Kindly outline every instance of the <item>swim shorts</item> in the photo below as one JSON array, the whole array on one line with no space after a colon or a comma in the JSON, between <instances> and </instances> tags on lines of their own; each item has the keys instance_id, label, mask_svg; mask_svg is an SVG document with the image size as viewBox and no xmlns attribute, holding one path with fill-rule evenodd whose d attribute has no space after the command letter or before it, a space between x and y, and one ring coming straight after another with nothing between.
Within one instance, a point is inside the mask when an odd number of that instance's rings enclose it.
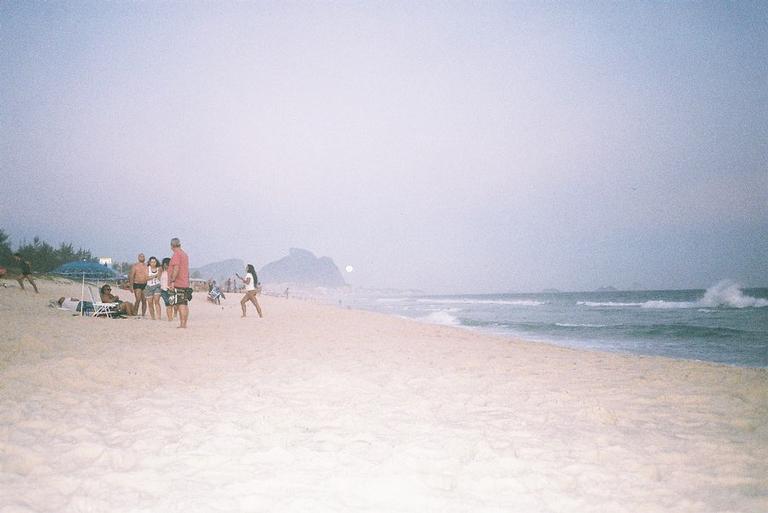
<instances>
[{"instance_id":1,"label":"swim shorts","mask_svg":"<svg viewBox=\"0 0 768 513\"><path fill-rule=\"evenodd\" d=\"M169 291L170 296L169 299L169 303L173 305L187 305L191 297L192 289L180 288L176 288L175 291Z\"/></svg>"},{"instance_id":2,"label":"swim shorts","mask_svg":"<svg viewBox=\"0 0 768 513\"><path fill-rule=\"evenodd\" d=\"M133 289L136 290L144 290L146 287L146 283L134 283L133 285Z\"/></svg>"},{"instance_id":3,"label":"swim shorts","mask_svg":"<svg viewBox=\"0 0 768 513\"><path fill-rule=\"evenodd\" d=\"M160 294L165 306L171 306L170 303L170 295L168 290L167 289L165 290L161 289Z\"/></svg>"}]
</instances>

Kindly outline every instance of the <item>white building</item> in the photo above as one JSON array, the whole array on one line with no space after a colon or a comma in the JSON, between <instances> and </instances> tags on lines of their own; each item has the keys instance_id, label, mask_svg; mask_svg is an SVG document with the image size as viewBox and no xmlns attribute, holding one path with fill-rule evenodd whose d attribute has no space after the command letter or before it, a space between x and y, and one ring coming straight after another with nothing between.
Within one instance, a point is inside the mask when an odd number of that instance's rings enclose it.
<instances>
[{"instance_id":1,"label":"white building","mask_svg":"<svg viewBox=\"0 0 768 513\"><path fill-rule=\"evenodd\" d=\"M111 267L113 263L113 261L111 257L99 257L99 261L100 265L105 265L109 267Z\"/></svg>"}]
</instances>

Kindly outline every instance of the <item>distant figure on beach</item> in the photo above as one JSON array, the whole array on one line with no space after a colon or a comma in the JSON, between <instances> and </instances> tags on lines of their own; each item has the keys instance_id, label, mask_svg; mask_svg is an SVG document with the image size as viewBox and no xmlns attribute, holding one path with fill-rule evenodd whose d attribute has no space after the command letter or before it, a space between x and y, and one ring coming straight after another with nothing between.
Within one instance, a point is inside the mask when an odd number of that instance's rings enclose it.
<instances>
[{"instance_id":1,"label":"distant figure on beach","mask_svg":"<svg viewBox=\"0 0 768 513\"><path fill-rule=\"evenodd\" d=\"M160 278L163 271L156 257L152 256L148 259L147 274L147 284L144 295L148 304L150 313L152 320L160 320L161 316L160 296L161 294L161 283Z\"/></svg>"},{"instance_id":2,"label":"distant figure on beach","mask_svg":"<svg viewBox=\"0 0 768 513\"><path fill-rule=\"evenodd\" d=\"M289 297L289 288L286 288L284 294L285 294L285 298L288 299Z\"/></svg>"},{"instance_id":3,"label":"distant figure on beach","mask_svg":"<svg viewBox=\"0 0 768 513\"><path fill-rule=\"evenodd\" d=\"M225 289L227 293L230 293L231 291L231 285L232 281L231 278L227 278L227 279L225 282Z\"/></svg>"},{"instance_id":4,"label":"distant figure on beach","mask_svg":"<svg viewBox=\"0 0 768 513\"><path fill-rule=\"evenodd\" d=\"M179 314L180 323L179 328L186 328L189 314L188 303L188 299L186 293L189 286L189 264L188 255L182 250L179 238L172 238L170 243L173 253L169 265L169 291L176 294L176 307Z\"/></svg>"},{"instance_id":5,"label":"distant figure on beach","mask_svg":"<svg viewBox=\"0 0 768 513\"><path fill-rule=\"evenodd\" d=\"M39 293L35 283L31 276L31 263L28 261L23 259L20 253L14 253L13 258L19 263L21 271L21 276L16 278L22 290L25 290L24 283L25 278L31 284L36 293Z\"/></svg>"},{"instance_id":6,"label":"distant figure on beach","mask_svg":"<svg viewBox=\"0 0 768 513\"><path fill-rule=\"evenodd\" d=\"M214 279L209 282L207 299L211 302L215 304L220 305L222 299L226 299L226 298L220 287L219 287Z\"/></svg>"},{"instance_id":7,"label":"distant figure on beach","mask_svg":"<svg viewBox=\"0 0 768 513\"><path fill-rule=\"evenodd\" d=\"M129 316L134 316L134 307L133 303L129 302L125 302L121 300L116 296L111 293L111 286L108 284L104 284L100 289L100 298L102 302L107 303L118 303L118 311L125 314Z\"/></svg>"},{"instance_id":8,"label":"distant figure on beach","mask_svg":"<svg viewBox=\"0 0 768 513\"><path fill-rule=\"evenodd\" d=\"M135 298L135 306L136 314L138 315L139 306L141 306L141 316L146 316L147 305L144 293L148 279L147 265L145 263L145 255L141 252L138 256L138 261L134 263L129 274L129 283L131 290L133 290Z\"/></svg>"},{"instance_id":9,"label":"distant figure on beach","mask_svg":"<svg viewBox=\"0 0 768 513\"><path fill-rule=\"evenodd\" d=\"M242 317L246 318L246 305L248 301L251 301L254 305L260 318L263 317L261 308L256 297L258 293L258 288L259 286L255 270L252 264L248 264L246 268L245 277L241 277L238 273L237 276L245 285L245 294L240 302L242 310Z\"/></svg>"},{"instance_id":10,"label":"distant figure on beach","mask_svg":"<svg viewBox=\"0 0 768 513\"><path fill-rule=\"evenodd\" d=\"M176 313L176 309L175 305L170 304L169 281L169 272L170 258L165 256L162 261L162 272L160 276L160 295L166 308L167 317L168 321L172 321Z\"/></svg>"}]
</instances>

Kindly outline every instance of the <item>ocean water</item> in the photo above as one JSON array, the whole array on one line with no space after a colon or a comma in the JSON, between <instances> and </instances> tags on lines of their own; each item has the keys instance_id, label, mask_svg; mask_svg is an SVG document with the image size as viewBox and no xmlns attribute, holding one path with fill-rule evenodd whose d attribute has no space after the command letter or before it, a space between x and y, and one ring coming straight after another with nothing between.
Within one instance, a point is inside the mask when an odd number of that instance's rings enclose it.
<instances>
[{"instance_id":1,"label":"ocean water","mask_svg":"<svg viewBox=\"0 0 768 513\"><path fill-rule=\"evenodd\" d=\"M708 361L746 367L768 367L768 288L743 289L733 282L723 281L705 290L628 291L434 296L362 294L348 299L349 307L372 310L433 323L463 327L472 330L552 343L570 347Z\"/></svg>"}]
</instances>

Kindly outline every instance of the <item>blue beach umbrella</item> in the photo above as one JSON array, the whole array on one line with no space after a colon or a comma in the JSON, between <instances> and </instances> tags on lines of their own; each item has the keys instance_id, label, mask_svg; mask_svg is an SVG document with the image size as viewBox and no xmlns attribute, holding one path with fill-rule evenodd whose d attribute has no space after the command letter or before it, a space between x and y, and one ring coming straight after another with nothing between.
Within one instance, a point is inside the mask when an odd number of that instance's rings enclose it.
<instances>
[{"instance_id":1,"label":"blue beach umbrella","mask_svg":"<svg viewBox=\"0 0 768 513\"><path fill-rule=\"evenodd\" d=\"M52 271L51 274L69 277L78 277L101 280L115 280L121 278L118 272L108 267L97 262L81 261L74 261L62 265Z\"/></svg>"}]
</instances>

